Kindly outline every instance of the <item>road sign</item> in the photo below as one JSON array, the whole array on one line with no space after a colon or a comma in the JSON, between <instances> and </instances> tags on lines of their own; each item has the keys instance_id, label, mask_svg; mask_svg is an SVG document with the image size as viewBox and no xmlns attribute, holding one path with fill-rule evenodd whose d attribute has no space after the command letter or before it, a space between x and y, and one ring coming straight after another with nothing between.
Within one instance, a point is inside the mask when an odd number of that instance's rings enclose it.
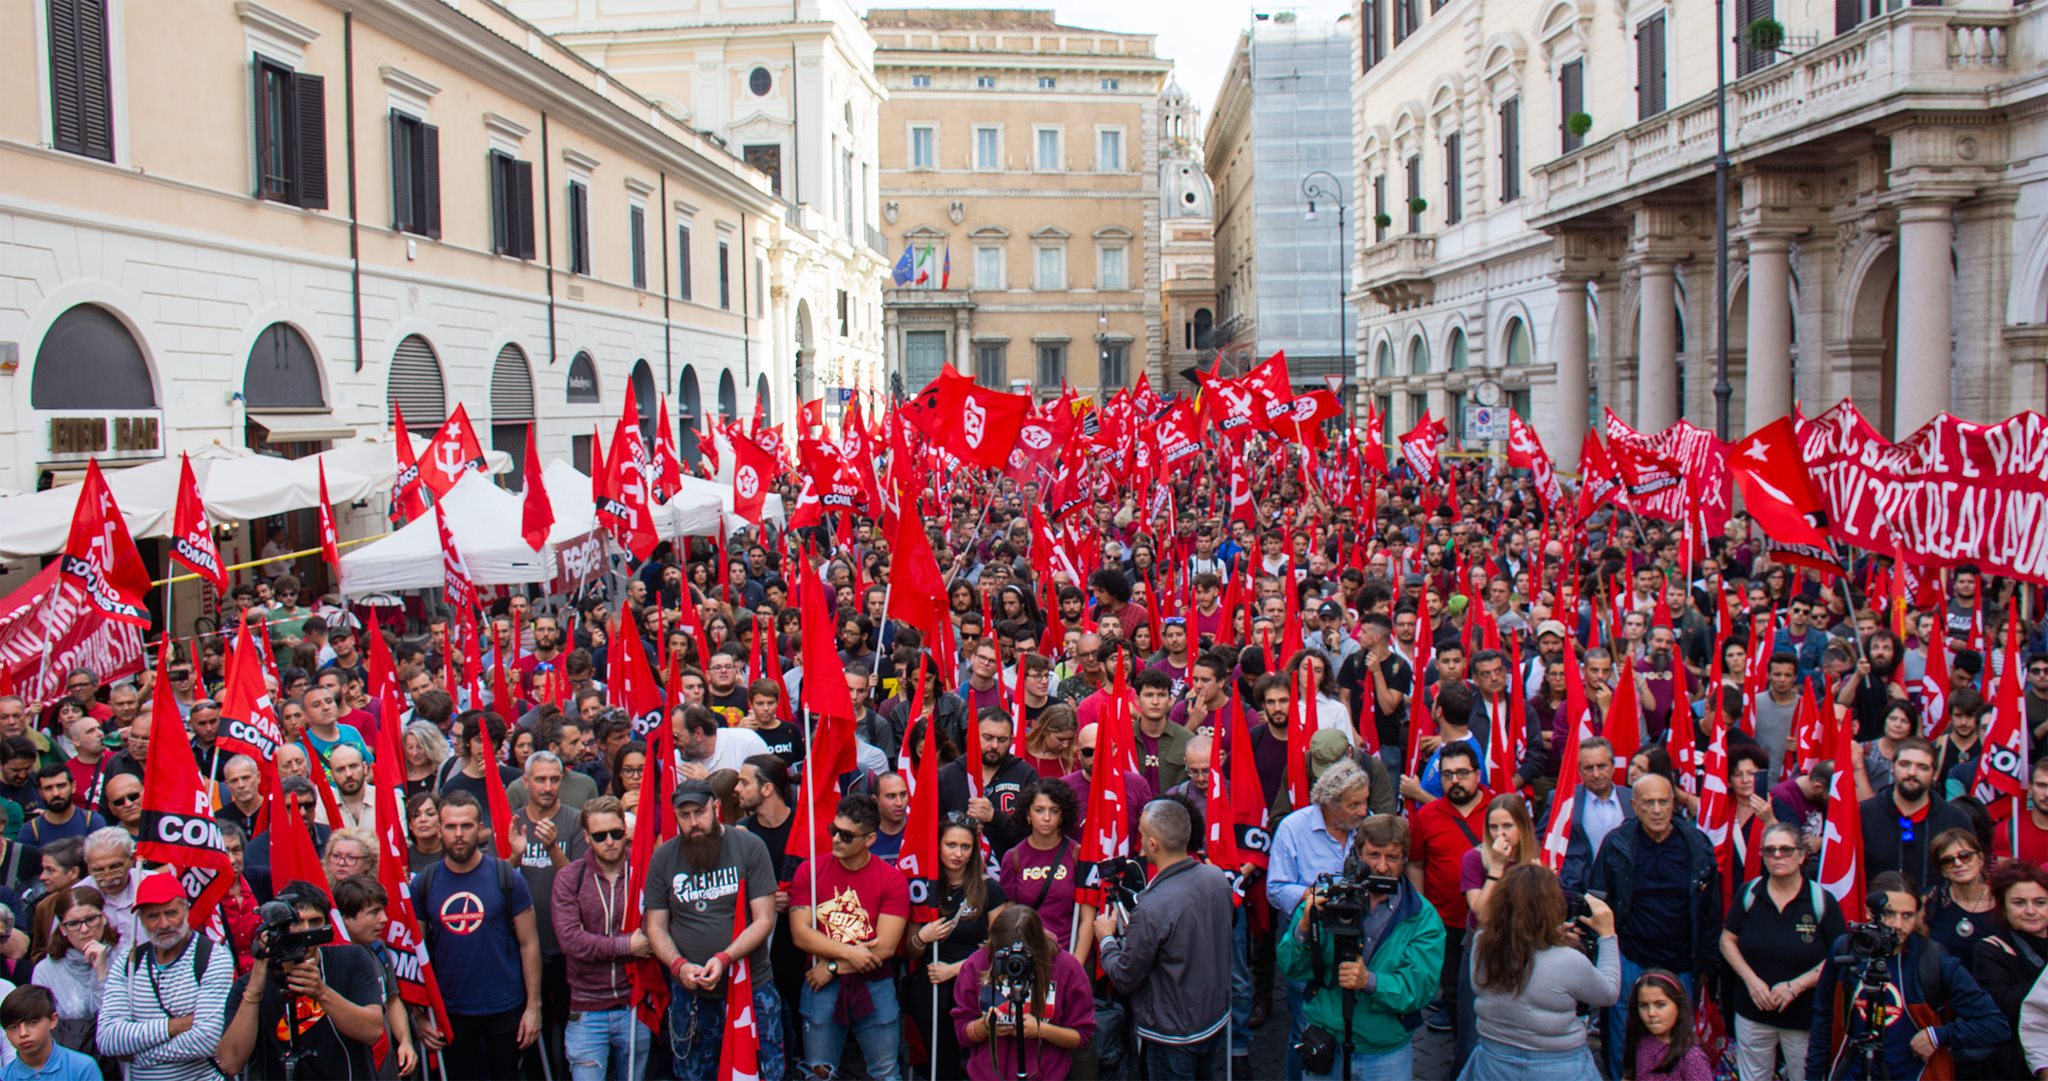
<instances>
[{"instance_id":1,"label":"road sign","mask_svg":"<svg viewBox=\"0 0 2048 1081\"><path fill-rule=\"evenodd\" d=\"M1341 373L1330 373L1323 376L1327 387L1333 395L1340 392L1344 377Z\"/></svg>"},{"instance_id":2,"label":"road sign","mask_svg":"<svg viewBox=\"0 0 2048 1081\"><path fill-rule=\"evenodd\" d=\"M1468 405L1465 409L1464 435L1468 439L1507 439L1509 432L1509 412L1506 408Z\"/></svg>"}]
</instances>

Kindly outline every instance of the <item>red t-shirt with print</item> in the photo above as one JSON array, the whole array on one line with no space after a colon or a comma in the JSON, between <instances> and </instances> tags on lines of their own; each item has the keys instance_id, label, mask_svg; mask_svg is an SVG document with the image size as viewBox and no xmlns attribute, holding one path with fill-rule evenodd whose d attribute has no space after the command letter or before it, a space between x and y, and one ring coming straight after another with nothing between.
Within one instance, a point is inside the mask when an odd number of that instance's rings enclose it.
<instances>
[{"instance_id":1,"label":"red t-shirt with print","mask_svg":"<svg viewBox=\"0 0 2048 1081\"><path fill-rule=\"evenodd\" d=\"M872 857L857 871L848 871L834 858L821 858L815 861L816 871L815 894L809 865L799 867L790 886L790 908L814 907L817 929L839 942L850 944L863 943L875 937L881 916L910 917L910 905L907 882L902 873L884 860Z\"/></svg>"}]
</instances>

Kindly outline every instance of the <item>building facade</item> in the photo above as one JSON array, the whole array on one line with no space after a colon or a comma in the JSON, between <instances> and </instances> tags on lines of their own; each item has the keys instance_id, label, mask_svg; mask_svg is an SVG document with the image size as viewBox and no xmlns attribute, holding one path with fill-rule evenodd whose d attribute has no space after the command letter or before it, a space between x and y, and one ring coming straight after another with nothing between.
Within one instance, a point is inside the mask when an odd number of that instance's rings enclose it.
<instances>
[{"instance_id":1,"label":"building facade","mask_svg":"<svg viewBox=\"0 0 2048 1081\"><path fill-rule=\"evenodd\" d=\"M885 299L885 341L907 391L923 386L948 362L988 384L1057 395L1064 383L1088 395L1113 393L1145 372L1161 387L1165 362L1159 251L1160 169L1156 128L1160 94L1171 64L1155 55L1152 37L1061 26L1044 10L872 9L866 16L886 94L879 136L883 232L907 271Z\"/></svg>"},{"instance_id":2,"label":"building facade","mask_svg":"<svg viewBox=\"0 0 2048 1081\"><path fill-rule=\"evenodd\" d=\"M1165 381L1155 386L1192 394L1195 385L1181 374L1191 367L1205 370L1212 357L1217 295L1216 285L1213 189L1203 162L1199 110L1180 84L1170 81L1160 98L1158 126L1160 193L1161 323L1165 337Z\"/></svg>"},{"instance_id":3,"label":"building facade","mask_svg":"<svg viewBox=\"0 0 2048 1081\"><path fill-rule=\"evenodd\" d=\"M1817 5L1749 0L1725 36L1730 199L1726 301L1717 302L1713 167L1717 138L1714 49L1714 5L1648 0L1502 3L1497 0L1362 0L1353 48L1361 185L1386 187L1386 224L1361 221L1358 287L1361 379L1409 425L1418 405L1451 407L1487 380L1523 409L1560 463L1574 465L1581 436L1605 405L1642 430L1659 430L1681 417L1713 427L1720 311L1727 316L1730 433L1736 435L1802 406L1811 413L1851 395L1881 431L1901 437L1944 408L1981 421L2040 406L2048 392L2048 184L2033 148L2048 139L2038 79L2044 11L1983 0L1924 7L1883 0Z\"/></svg>"},{"instance_id":4,"label":"building facade","mask_svg":"<svg viewBox=\"0 0 2048 1081\"><path fill-rule=\"evenodd\" d=\"M1226 370L1237 370L1284 350L1294 382L1303 389L1323 388L1326 376L1348 375L1350 319L1343 293L1343 275L1351 260L1351 238L1346 228L1354 212L1350 18L1329 22L1257 20L1240 37L1211 116L1204 144L1218 206L1215 225L1220 319L1214 344L1226 353Z\"/></svg>"},{"instance_id":5,"label":"building facade","mask_svg":"<svg viewBox=\"0 0 2048 1081\"><path fill-rule=\"evenodd\" d=\"M883 389L882 294L889 270L877 218L876 128L884 94L873 67L874 43L847 0L691 0L655 6L633 0L508 0L509 7L661 108L716 139L769 177L772 190L785 201L783 229L767 251L764 272L771 285L763 332L779 386L787 384L798 401L825 398L827 419L835 421L852 396L863 396L870 416Z\"/></svg>"},{"instance_id":6,"label":"building facade","mask_svg":"<svg viewBox=\"0 0 2048 1081\"><path fill-rule=\"evenodd\" d=\"M758 271L787 226L765 175L497 7L424 0L243 0L237 4L169 5L127 0L5 0L0 9L5 104L0 111L0 411L0 488L30 489L73 480L89 456L115 466L216 442L295 457L386 428L399 407L413 433L429 434L460 403L486 442L522 461L527 427L535 426L540 454L588 466L593 431L610 429L631 384L650 434L659 394L736 417L773 397L769 415L788 415L789 393L772 389L760 311L769 287ZM280 528L294 549L318 543L310 513L236 532L229 553L247 557ZM359 532L374 531L380 507L355 510Z\"/></svg>"}]
</instances>

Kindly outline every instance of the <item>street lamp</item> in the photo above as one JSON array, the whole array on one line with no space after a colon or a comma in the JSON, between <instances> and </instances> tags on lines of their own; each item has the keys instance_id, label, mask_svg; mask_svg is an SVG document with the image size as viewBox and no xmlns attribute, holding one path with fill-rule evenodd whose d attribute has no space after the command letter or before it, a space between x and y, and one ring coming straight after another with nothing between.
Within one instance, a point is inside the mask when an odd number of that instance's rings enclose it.
<instances>
[{"instance_id":1,"label":"street lamp","mask_svg":"<svg viewBox=\"0 0 2048 1081\"><path fill-rule=\"evenodd\" d=\"M1317 205L1318 200L1324 200L1335 206L1337 229L1337 259L1339 263L1339 287L1336 314L1339 325L1337 336L1340 353L1340 370L1348 381L1351 377L1348 349L1349 322L1346 310L1346 296L1348 292L1348 261L1344 254L1346 235L1345 229L1346 205L1342 182L1327 170L1314 170L1301 179L1301 191L1308 204L1302 220L1313 223L1319 220Z\"/></svg>"}]
</instances>

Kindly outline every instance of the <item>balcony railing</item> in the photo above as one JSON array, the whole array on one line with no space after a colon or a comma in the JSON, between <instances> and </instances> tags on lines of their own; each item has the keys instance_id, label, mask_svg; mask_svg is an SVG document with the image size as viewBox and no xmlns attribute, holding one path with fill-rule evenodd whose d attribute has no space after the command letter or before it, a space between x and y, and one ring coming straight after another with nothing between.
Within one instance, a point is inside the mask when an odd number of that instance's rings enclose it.
<instances>
[{"instance_id":1,"label":"balcony railing","mask_svg":"<svg viewBox=\"0 0 2048 1081\"><path fill-rule=\"evenodd\" d=\"M869 248L879 255L888 258L890 254L885 236L878 228L871 225L865 228L866 242Z\"/></svg>"},{"instance_id":2,"label":"balcony railing","mask_svg":"<svg viewBox=\"0 0 2048 1081\"><path fill-rule=\"evenodd\" d=\"M1737 160L1903 110L1985 109L1987 90L2014 76L2021 66L2012 55L2020 20L2048 18L2035 10L1976 10L1947 7L1902 7L1819 46L1764 68L1728 85L1728 145ZM1615 198L1662 183L1686 171L1711 166L1716 147L1716 107L1711 92L1535 168L1530 223L1539 227L1556 223Z\"/></svg>"},{"instance_id":3,"label":"balcony railing","mask_svg":"<svg viewBox=\"0 0 2048 1081\"><path fill-rule=\"evenodd\" d=\"M1370 292L1376 301L1396 311L1427 304L1433 295L1436 245L1434 237L1425 235L1401 235L1372 245L1360 253L1360 287Z\"/></svg>"}]
</instances>

